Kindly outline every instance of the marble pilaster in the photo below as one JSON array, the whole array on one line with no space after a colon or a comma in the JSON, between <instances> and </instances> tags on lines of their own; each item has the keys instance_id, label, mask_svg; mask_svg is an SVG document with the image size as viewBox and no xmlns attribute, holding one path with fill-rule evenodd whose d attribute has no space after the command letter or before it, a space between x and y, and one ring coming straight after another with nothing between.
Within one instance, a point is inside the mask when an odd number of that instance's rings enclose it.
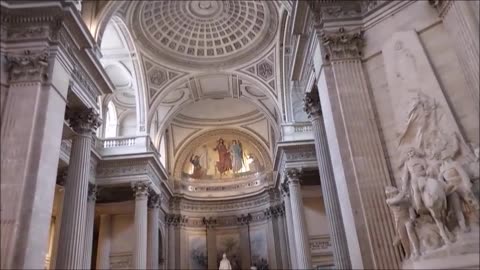
<instances>
[{"instance_id":1,"label":"marble pilaster","mask_svg":"<svg viewBox=\"0 0 480 270\"><path fill-rule=\"evenodd\" d=\"M451 37L458 58L460 62L460 67L462 70L467 83L468 91L476 106L475 108L478 114L480 103L480 98L479 57L479 20L474 11L475 7L472 3L477 1L445 0L429 0L430 4L436 8L448 33Z\"/></svg>"},{"instance_id":2,"label":"marble pilaster","mask_svg":"<svg viewBox=\"0 0 480 270\"><path fill-rule=\"evenodd\" d=\"M168 215L167 217L168 231L168 247L167 251L168 261L168 269L176 269L176 256L175 252L176 248L176 240L175 242L176 234L176 226L178 226L178 222L177 221L173 216L174 215Z\"/></svg>"},{"instance_id":3,"label":"marble pilaster","mask_svg":"<svg viewBox=\"0 0 480 270\"><path fill-rule=\"evenodd\" d=\"M86 217L86 224L85 228L86 232L85 238L84 259L84 269L91 269L91 261L93 245L94 217L95 219L95 208L97 188L94 184L89 183L88 190L87 214Z\"/></svg>"},{"instance_id":4,"label":"marble pilaster","mask_svg":"<svg viewBox=\"0 0 480 270\"><path fill-rule=\"evenodd\" d=\"M286 172L288 186L290 193L290 199L292 215L295 246L297 257L297 269L309 269L312 267L310 250L308 234L306 224L304 209L300 185L300 174L299 170L295 169L288 169Z\"/></svg>"},{"instance_id":5,"label":"marble pilaster","mask_svg":"<svg viewBox=\"0 0 480 270\"><path fill-rule=\"evenodd\" d=\"M8 91L8 95L2 95L1 138L1 200L0 204L1 222L0 236L1 241L0 268L4 269L13 268L43 268L47 245L54 194L63 124L63 119L68 88L68 74L54 62L57 56L51 48L45 47L45 41L31 42L28 35L23 40L23 44L18 42L13 46L6 47L1 51L2 63L2 83L1 91Z\"/></svg>"},{"instance_id":6,"label":"marble pilaster","mask_svg":"<svg viewBox=\"0 0 480 270\"><path fill-rule=\"evenodd\" d=\"M285 210L286 226L288 244L289 248L290 268L292 269L296 268L297 264L297 256L295 246L293 222L292 212L290 198L290 193L288 185L285 181L283 184L282 182L282 192L284 199Z\"/></svg>"},{"instance_id":7,"label":"marble pilaster","mask_svg":"<svg viewBox=\"0 0 480 270\"><path fill-rule=\"evenodd\" d=\"M56 267L60 269L84 269L84 252L86 235L85 230L87 210L88 188L90 173L91 148L92 134L101 123L99 116L92 108L80 111L68 111L67 114L71 126L76 133L72 141L72 146L67 179L65 186L64 211L62 218L60 233L60 239L58 251L58 255Z\"/></svg>"},{"instance_id":8,"label":"marble pilaster","mask_svg":"<svg viewBox=\"0 0 480 270\"><path fill-rule=\"evenodd\" d=\"M110 269L110 261L111 239L111 216L103 213L100 217L100 221L99 232L97 252L96 263L96 269Z\"/></svg>"},{"instance_id":9,"label":"marble pilaster","mask_svg":"<svg viewBox=\"0 0 480 270\"><path fill-rule=\"evenodd\" d=\"M393 224L388 208L384 202L384 186L392 184L374 109L362 64L362 51L364 43L363 32L357 29L349 29L340 28L334 31L321 30L321 49L325 60L320 82L324 90L319 85L320 99L323 108L327 108L332 111L323 114L329 117L328 121L330 130L325 129L329 140L330 155L334 152L337 162L332 164L335 172L335 180L338 192L342 189L348 197L340 202L345 227L348 222L349 227L346 231L350 254L353 268L398 268L400 261L400 253L398 249L391 245L394 234Z\"/></svg>"},{"instance_id":10,"label":"marble pilaster","mask_svg":"<svg viewBox=\"0 0 480 270\"><path fill-rule=\"evenodd\" d=\"M132 188L134 192L135 198L134 230L135 240L134 240L133 263L133 268L138 269L146 269L147 265L147 245L148 213L148 198L149 184L151 183L145 182L137 182L132 184Z\"/></svg>"},{"instance_id":11,"label":"marble pilaster","mask_svg":"<svg viewBox=\"0 0 480 270\"><path fill-rule=\"evenodd\" d=\"M329 224L329 229L331 237L335 267L341 269L351 269L350 256L349 258L348 246L338 197L328 145L320 104L318 93L316 86L313 90L306 94L304 102L307 114L312 123L312 128L314 136L315 146L321 184L323 199Z\"/></svg>"},{"instance_id":12,"label":"marble pilaster","mask_svg":"<svg viewBox=\"0 0 480 270\"><path fill-rule=\"evenodd\" d=\"M159 223L160 199L159 195L156 194L149 197L148 204L148 238L147 243L148 241L147 258L148 262L147 263L147 269L158 269L159 265Z\"/></svg>"}]
</instances>

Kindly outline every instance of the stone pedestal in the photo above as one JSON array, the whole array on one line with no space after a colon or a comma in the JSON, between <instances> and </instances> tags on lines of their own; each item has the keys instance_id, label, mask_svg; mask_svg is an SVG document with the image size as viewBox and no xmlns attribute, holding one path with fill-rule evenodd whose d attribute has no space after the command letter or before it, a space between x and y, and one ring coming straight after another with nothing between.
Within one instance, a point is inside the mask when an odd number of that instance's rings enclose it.
<instances>
[{"instance_id":1,"label":"stone pedestal","mask_svg":"<svg viewBox=\"0 0 480 270\"><path fill-rule=\"evenodd\" d=\"M149 197L148 204L148 240L147 261L148 259L147 266L148 269L158 269L159 265L159 226L160 196L155 194Z\"/></svg>"},{"instance_id":2,"label":"stone pedestal","mask_svg":"<svg viewBox=\"0 0 480 270\"><path fill-rule=\"evenodd\" d=\"M148 197L149 183L145 182L138 182L136 183L132 183L132 187L135 195L135 204L134 227L134 233L135 237L134 239L133 262L133 269L146 269L147 263L147 220L148 216L147 203Z\"/></svg>"},{"instance_id":3,"label":"stone pedestal","mask_svg":"<svg viewBox=\"0 0 480 270\"><path fill-rule=\"evenodd\" d=\"M297 269L309 269L312 267L308 233L307 231L303 204L301 191L300 186L299 171L296 169L289 169L286 173L287 177L287 181L290 193L290 198L292 214L294 234L295 247L297 256Z\"/></svg>"},{"instance_id":4,"label":"stone pedestal","mask_svg":"<svg viewBox=\"0 0 480 270\"><path fill-rule=\"evenodd\" d=\"M438 249L422 255L421 257L415 260L412 259L404 261L401 268L406 269L480 269L480 235L477 227L469 233L459 235L454 243L449 246L444 246Z\"/></svg>"},{"instance_id":5,"label":"stone pedestal","mask_svg":"<svg viewBox=\"0 0 480 270\"><path fill-rule=\"evenodd\" d=\"M309 93L305 96L305 110L312 123L312 127L314 135L315 145L321 183L322 193L327 216L333 249L333 254L335 267L341 269L350 269L351 265L348 250L348 246L338 197L328 145L320 104L318 93L316 87Z\"/></svg>"},{"instance_id":6,"label":"stone pedestal","mask_svg":"<svg viewBox=\"0 0 480 270\"><path fill-rule=\"evenodd\" d=\"M95 130L101 123L98 115L91 109L81 111L73 112L68 112L70 124L76 133L72 141L72 146L67 179L65 185L64 210L62 216L58 254L56 268L63 269L84 269L84 259L85 242L86 236L85 231L87 210L88 190L90 171L91 147L92 135Z\"/></svg>"}]
</instances>

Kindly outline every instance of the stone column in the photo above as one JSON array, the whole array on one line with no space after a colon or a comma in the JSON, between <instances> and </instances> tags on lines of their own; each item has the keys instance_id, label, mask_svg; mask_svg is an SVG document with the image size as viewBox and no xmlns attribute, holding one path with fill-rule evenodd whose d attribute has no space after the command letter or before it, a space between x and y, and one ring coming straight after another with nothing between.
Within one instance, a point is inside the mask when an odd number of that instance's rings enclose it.
<instances>
[{"instance_id":1,"label":"stone column","mask_svg":"<svg viewBox=\"0 0 480 270\"><path fill-rule=\"evenodd\" d=\"M134 227L134 233L135 237L134 241L133 262L133 269L146 269L147 263L147 221L148 217L147 210L147 205L149 186L150 183L146 182L137 182L131 184L135 195L135 204Z\"/></svg>"},{"instance_id":2,"label":"stone column","mask_svg":"<svg viewBox=\"0 0 480 270\"><path fill-rule=\"evenodd\" d=\"M27 33L19 40L15 41L15 46L6 46L1 50L2 64L2 73L0 86L2 110L1 121L1 154L0 213L1 217L0 228L0 269L40 269L44 266L55 186L60 151L65 105L68 89L68 74L58 62L56 50L48 46L48 40L40 37L31 40L32 35ZM25 32L27 26L18 24L16 29L8 29L10 39L14 39L21 32ZM48 26L38 23L38 28L47 33L51 31Z\"/></svg>"},{"instance_id":3,"label":"stone column","mask_svg":"<svg viewBox=\"0 0 480 270\"><path fill-rule=\"evenodd\" d=\"M335 267L339 269L351 269L351 265L349 256L348 247L336 186L333 171L323 119L321 114L321 110L318 92L315 85L313 90L305 95L305 110L312 124L315 146L321 184L323 199L329 224L329 229L331 237Z\"/></svg>"},{"instance_id":4,"label":"stone column","mask_svg":"<svg viewBox=\"0 0 480 270\"><path fill-rule=\"evenodd\" d=\"M95 217L95 206L97 190L96 185L89 183L88 190L87 214L86 219L86 228L85 226L86 233L85 237L84 260L84 269L91 269L91 260L93 244L94 219Z\"/></svg>"},{"instance_id":5,"label":"stone column","mask_svg":"<svg viewBox=\"0 0 480 270\"><path fill-rule=\"evenodd\" d=\"M364 43L363 32L357 29L348 29L340 28L334 31L322 28L321 45L321 51L325 61L319 78L318 89L322 106L326 110L322 112L328 138L328 144L335 176L335 181L338 193L343 195L340 201L352 268L375 268L394 269L399 268L400 258L399 248L392 246L394 233L393 222L388 208L385 202L384 187L392 184L380 130L376 120L375 109L369 90L362 63L362 50Z\"/></svg>"},{"instance_id":6,"label":"stone column","mask_svg":"<svg viewBox=\"0 0 480 270\"><path fill-rule=\"evenodd\" d=\"M148 204L148 240L147 261L148 259L147 266L148 269L158 269L159 265L159 218L160 204L161 202L160 197L161 196L156 194L149 197Z\"/></svg>"},{"instance_id":7,"label":"stone column","mask_svg":"<svg viewBox=\"0 0 480 270\"><path fill-rule=\"evenodd\" d=\"M110 269L110 260L111 238L111 216L103 213L100 217L100 221L99 232L97 252L96 265L96 269Z\"/></svg>"},{"instance_id":8,"label":"stone column","mask_svg":"<svg viewBox=\"0 0 480 270\"><path fill-rule=\"evenodd\" d=\"M288 169L286 172L288 187L290 192L290 197L295 243L295 247L297 255L297 269L309 269L312 267L309 240L306 224L302 196L300 186L300 174L299 170L295 169Z\"/></svg>"},{"instance_id":9,"label":"stone column","mask_svg":"<svg viewBox=\"0 0 480 270\"><path fill-rule=\"evenodd\" d=\"M86 109L86 110L74 112L69 110L67 113L71 126L76 133L72 141L72 146L67 179L65 186L64 211L62 215L62 219L60 233L60 238L56 268L63 269L84 269L85 230L87 209L88 188L90 173L91 145L92 138L92 134L101 123L100 119L93 109Z\"/></svg>"},{"instance_id":10,"label":"stone column","mask_svg":"<svg viewBox=\"0 0 480 270\"><path fill-rule=\"evenodd\" d=\"M175 243L176 235L176 231L175 227L179 225L178 224L179 220L177 220L177 216L173 214L168 214L167 217L168 232L168 247L167 251L168 261L168 269L176 269L176 263L175 259L176 259L175 249L176 241Z\"/></svg>"},{"instance_id":11,"label":"stone column","mask_svg":"<svg viewBox=\"0 0 480 270\"><path fill-rule=\"evenodd\" d=\"M214 229L217 223L217 221L215 218L211 217L208 218L204 217L203 220L203 224L205 225L206 229L206 235L207 257L207 269L214 269L218 267L217 263L216 252L216 234L215 229Z\"/></svg>"},{"instance_id":12,"label":"stone column","mask_svg":"<svg viewBox=\"0 0 480 270\"><path fill-rule=\"evenodd\" d=\"M282 183L282 192L284 199L285 210L286 224L286 228L288 240L290 263L290 268L294 270L297 266L297 256L295 247L293 221L291 205L290 198L290 194L288 185L286 182Z\"/></svg>"},{"instance_id":13,"label":"stone column","mask_svg":"<svg viewBox=\"0 0 480 270\"><path fill-rule=\"evenodd\" d=\"M460 63L460 67L462 70L466 80L469 94L476 105L475 110L479 111L480 102L479 95L479 87L480 82L479 77L479 22L474 9L478 9L478 4L476 7L471 3L477 1L443 0L429 0L432 6L436 8L443 21L445 28L450 36Z\"/></svg>"}]
</instances>

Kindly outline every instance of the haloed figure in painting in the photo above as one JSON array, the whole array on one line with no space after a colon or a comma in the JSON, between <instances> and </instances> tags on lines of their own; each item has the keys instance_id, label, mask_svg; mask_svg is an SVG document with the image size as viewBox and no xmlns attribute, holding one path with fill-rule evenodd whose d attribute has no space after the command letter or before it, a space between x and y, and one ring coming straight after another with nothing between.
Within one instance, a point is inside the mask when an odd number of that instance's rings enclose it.
<instances>
[{"instance_id":1,"label":"haloed figure in painting","mask_svg":"<svg viewBox=\"0 0 480 270\"><path fill-rule=\"evenodd\" d=\"M244 164L243 157L243 150L240 141L236 142L238 141L233 139L232 144L230 147L230 151L232 158L232 169L234 173L236 173L241 170Z\"/></svg>"},{"instance_id":2,"label":"haloed figure in painting","mask_svg":"<svg viewBox=\"0 0 480 270\"><path fill-rule=\"evenodd\" d=\"M230 155L230 153L224 143L224 141L221 137L217 142L217 146L214 149L214 151L218 151L219 159L216 163L216 167L219 173L222 175L232 169L232 161Z\"/></svg>"}]
</instances>

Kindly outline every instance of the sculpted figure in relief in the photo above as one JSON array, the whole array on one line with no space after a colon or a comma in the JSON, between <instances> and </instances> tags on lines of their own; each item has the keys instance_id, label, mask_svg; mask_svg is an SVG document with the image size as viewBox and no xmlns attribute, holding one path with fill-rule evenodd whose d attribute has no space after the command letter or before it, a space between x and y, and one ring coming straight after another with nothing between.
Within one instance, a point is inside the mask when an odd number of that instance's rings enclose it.
<instances>
[{"instance_id":1,"label":"sculpted figure in relief","mask_svg":"<svg viewBox=\"0 0 480 270\"><path fill-rule=\"evenodd\" d=\"M397 233L394 244L395 245L401 244L405 251L407 258L415 258L420 255L418 238L413 225L415 214L411 206L409 196L404 193L400 193L396 187L390 186L386 186L385 191L387 197L386 201L393 215L395 222L395 226Z\"/></svg>"},{"instance_id":2,"label":"sculpted figure in relief","mask_svg":"<svg viewBox=\"0 0 480 270\"><path fill-rule=\"evenodd\" d=\"M437 180L427 176L427 164L422 154L416 148L409 148L407 152L407 159L404 164L404 173L402 179L402 196L412 195L413 199L413 207L418 214L430 213L437 226L440 234L443 240L446 244L450 244L449 231L445 225L447 206L446 196L449 189L446 184Z\"/></svg>"}]
</instances>

